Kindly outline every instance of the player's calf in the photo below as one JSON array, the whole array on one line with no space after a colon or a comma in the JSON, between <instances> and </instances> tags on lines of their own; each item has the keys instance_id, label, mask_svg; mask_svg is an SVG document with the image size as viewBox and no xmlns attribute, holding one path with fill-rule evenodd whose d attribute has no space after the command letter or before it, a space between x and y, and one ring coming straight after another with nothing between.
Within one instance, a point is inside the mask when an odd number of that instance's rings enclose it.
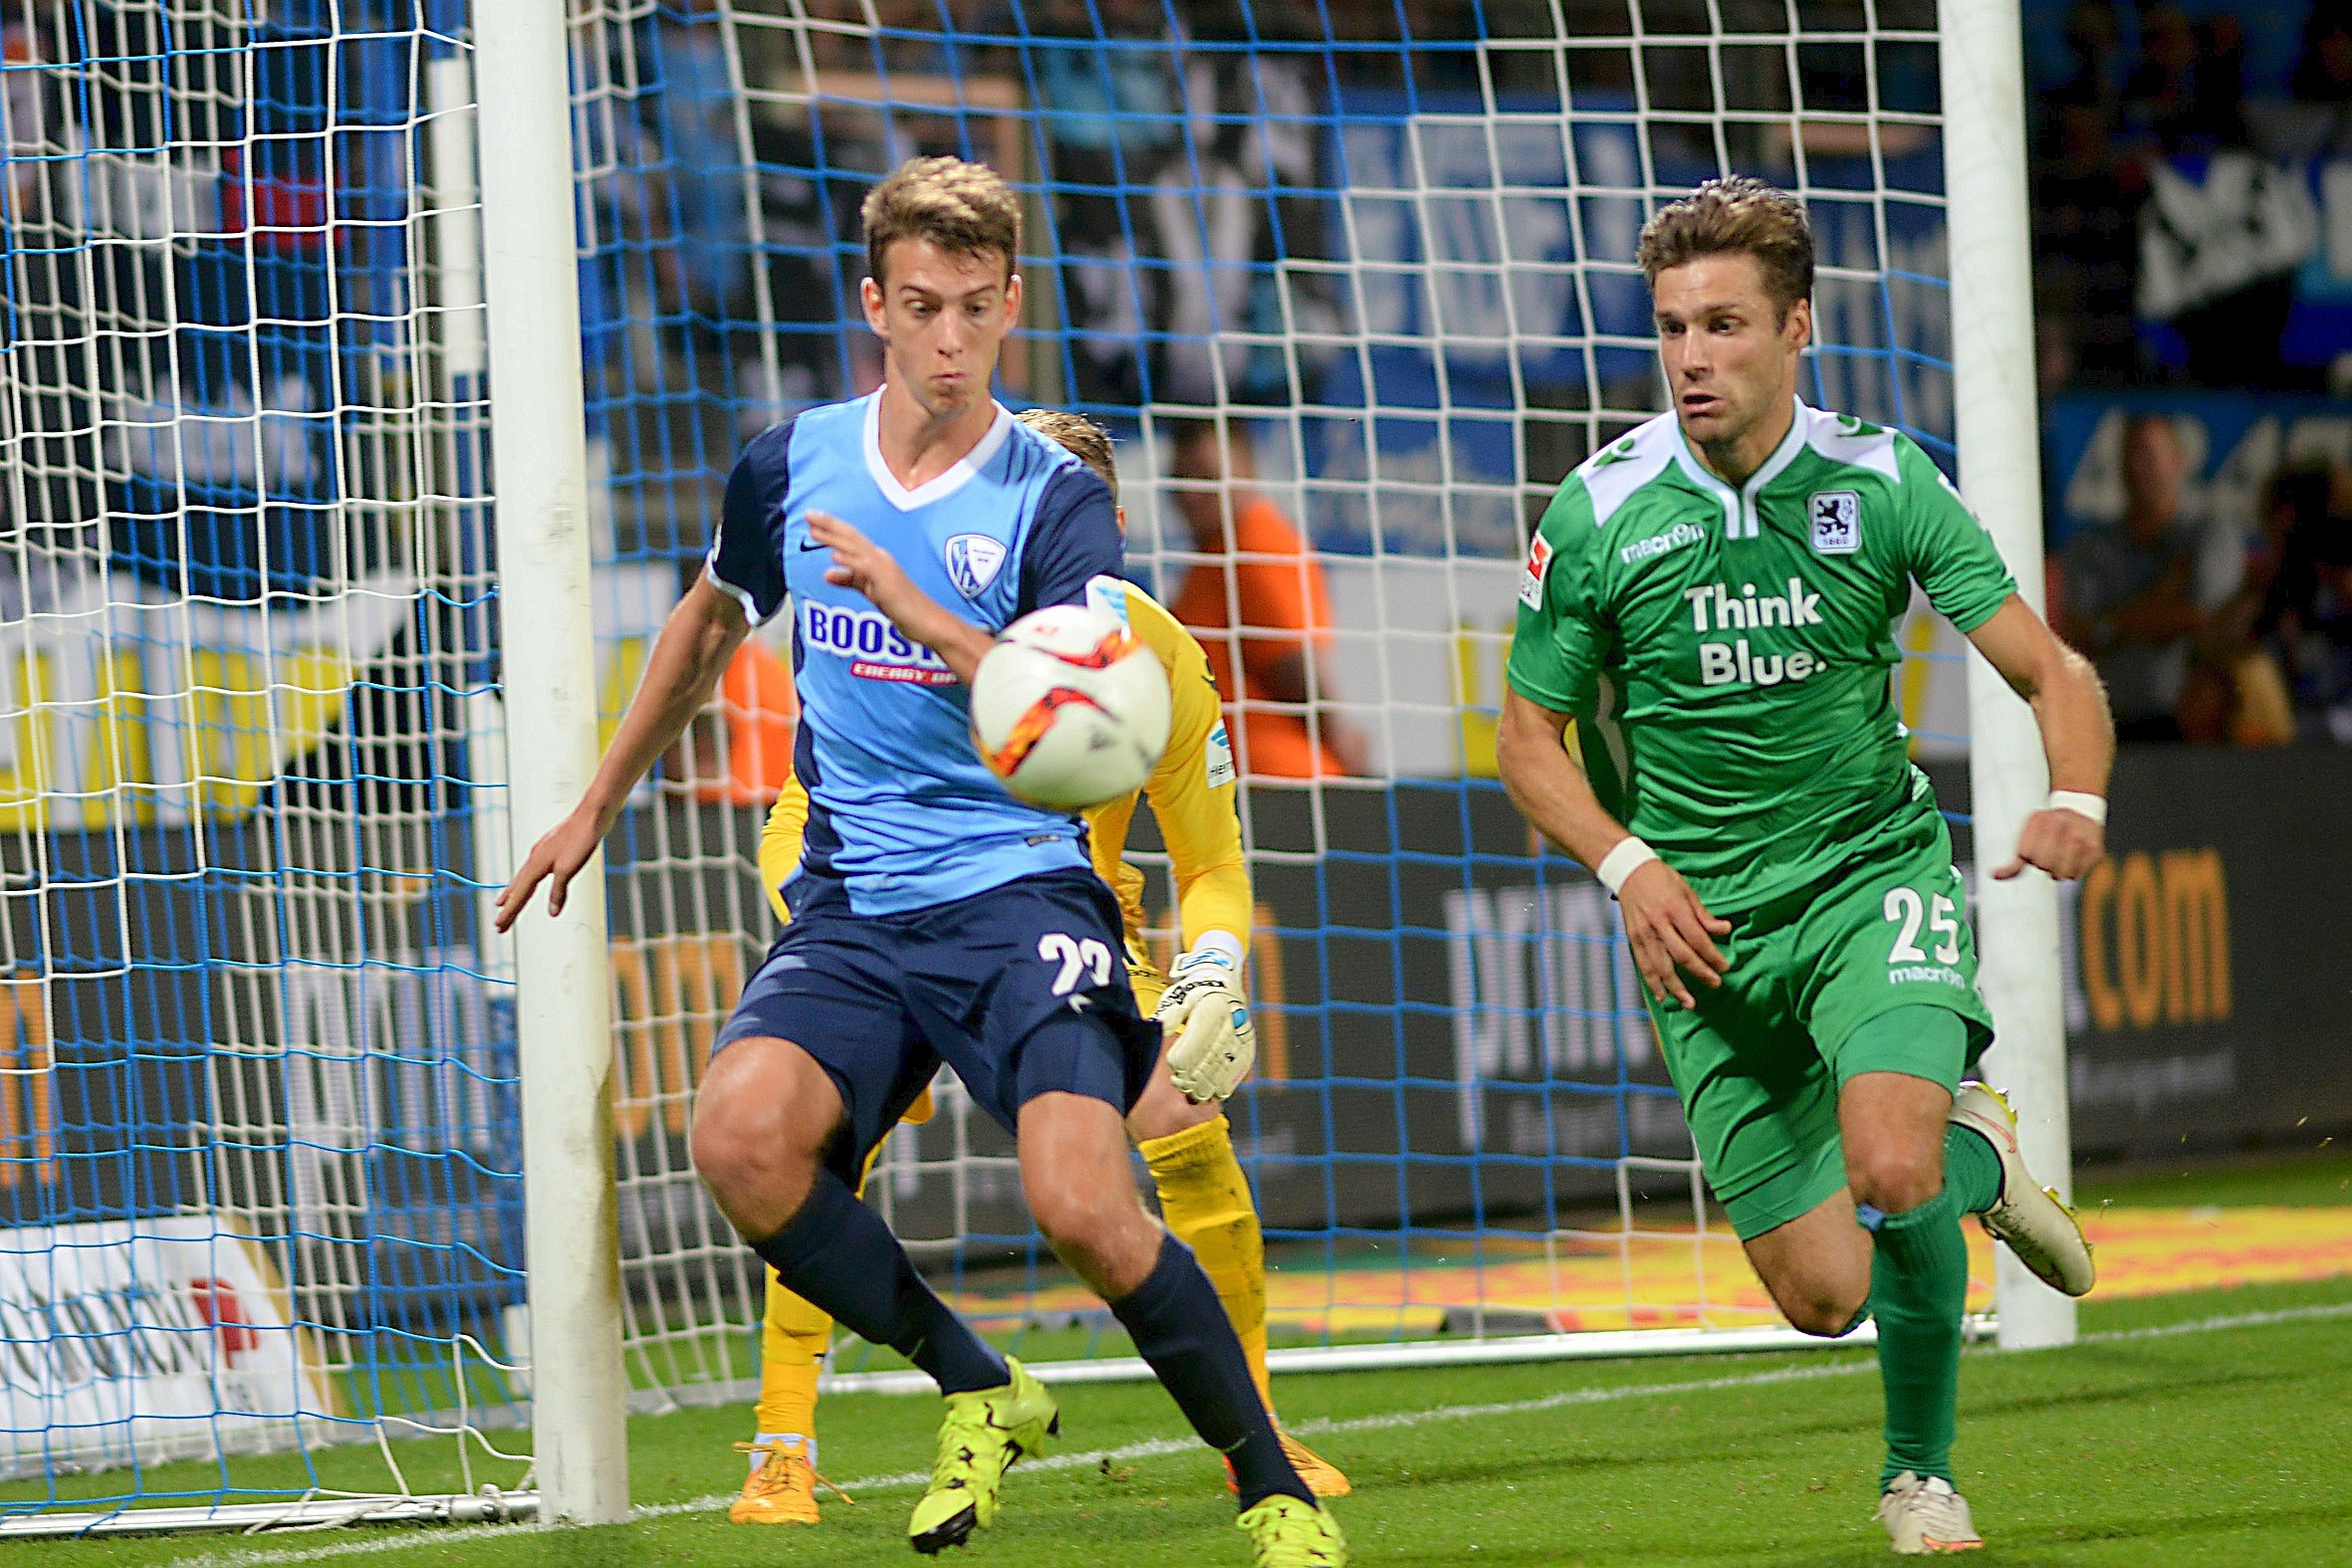
<instances>
[{"instance_id":1,"label":"player's calf","mask_svg":"<svg viewBox=\"0 0 2352 1568\"><path fill-rule=\"evenodd\" d=\"M1110 1301L1135 1289L1148 1275L1157 1257L1162 1233L1143 1209L1129 1173L1127 1140L1119 1112L1107 1103L1079 1094L1057 1092L1038 1096L1022 1108L1018 1143L1025 1193L1037 1225L1058 1253L1095 1293Z\"/></svg>"},{"instance_id":2,"label":"player's calf","mask_svg":"<svg viewBox=\"0 0 2352 1568\"><path fill-rule=\"evenodd\" d=\"M1744 1245L1752 1265L1791 1327L1812 1336L1834 1338L1851 1331L1864 1318L1871 1285L1872 1245L1869 1233L1857 1224L1853 1203L1845 1192L1836 1192L1799 1217L1747 1239Z\"/></svg>"}]
</instances>

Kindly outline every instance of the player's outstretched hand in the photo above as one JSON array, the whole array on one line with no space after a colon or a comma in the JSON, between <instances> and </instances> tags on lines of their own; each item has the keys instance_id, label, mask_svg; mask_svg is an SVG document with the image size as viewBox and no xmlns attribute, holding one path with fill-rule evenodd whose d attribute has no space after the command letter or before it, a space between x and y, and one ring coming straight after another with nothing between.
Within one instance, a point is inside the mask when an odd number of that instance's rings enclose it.
<instances>
[{"instance_id":1,"label":"player's outstretched hand","mask_svg":"<svg viewBox=\"0 0 2352 1568\"><path fill-rule=\"evenodd\" d=\"M1677 871L1661 860L1651 860L1631 873L1620 887L1619 901L1632 952L1646 987L1657 1001L1671 998L1687 1009L1698 1006L1684 975L1709 988L1719 987L1729 963L1713 939L1730 935L1733 924L1711 913Z\"/></svg>"},{"instance_id":2,"label":"player's outstretched hand","mask_svg":"<svg viewBox=\"0 0 2352 1568\"><path fill-rule=\"evenodd\" d=\"M2045 808L2031 813L2022 825L2014 858L1992 873L1997 880L2009 880L2019 875L2029 864L2062 881L2083 877L2104 855L2104 826L2081 814L2065 808Z\"/></svg>"},{"instance_id":3,"label":"player's outstretched hand","mask_svg":"<svg viewBox=\"0 0 2352 1568\"><path fill-rule=\"evenodd\" d=\"M570 884L594 854L607 825L584 803L540 838L499 897L496 908L495 925L501 933L511 930L543 880L548 883L547 911L551 918L563 912Z\"/></svg>"}]
</instances>

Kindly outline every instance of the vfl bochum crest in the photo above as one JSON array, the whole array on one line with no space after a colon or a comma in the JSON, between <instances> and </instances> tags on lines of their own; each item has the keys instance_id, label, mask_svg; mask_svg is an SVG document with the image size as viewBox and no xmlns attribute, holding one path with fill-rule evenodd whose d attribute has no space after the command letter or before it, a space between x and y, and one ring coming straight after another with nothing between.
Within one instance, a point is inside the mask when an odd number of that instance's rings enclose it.
<instances>
[{"instance_id":1,"label":"vfl bochum crest","mask_svg":"<svg viewBox=\"0 0 2352 1568\"><path fill-rule=\"evenodd\" d=\"M951 579L960 593L968 599L977 598L989 585L1001 569L1007 554L1007 547L1000 541L982 534L962 534L950 537L944 548L944 560Z\"/></svg>"},{"instance_id":2,"label":"vfl bochum crest","mask_svg":"<svg viewBox=\"0 0 2352 1568\"><path fill-rule=\"evenodd\" d=\"M1860 503L1858 494L1850 491L1817 492L1810 496L1807 508L1811 546L1817 553L1825 555L1851 555L1860 548Z\"/></svg>"}]
</instances>

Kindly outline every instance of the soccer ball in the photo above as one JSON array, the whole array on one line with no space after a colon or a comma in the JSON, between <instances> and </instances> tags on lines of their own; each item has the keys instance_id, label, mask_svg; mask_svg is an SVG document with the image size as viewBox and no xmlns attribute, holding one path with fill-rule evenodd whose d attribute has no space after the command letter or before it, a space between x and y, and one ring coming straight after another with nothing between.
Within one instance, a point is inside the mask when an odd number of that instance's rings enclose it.
<instances>
[{"instance_id":1,"label":"soccer ball","mask_svg":"<svg viewBox=\"0 0 2352 1568\"><path fill-rule=\"evenodd\" d=\"M1166 748L1171 722L1171 691L1164 667L1119 617L1087 605L1065 604L1040 609L1007 627L977 667L971 691L971 731L980 757L1015 796L1045 809L1081 811L1140 788Z\"/></svg>"}]
</instances>

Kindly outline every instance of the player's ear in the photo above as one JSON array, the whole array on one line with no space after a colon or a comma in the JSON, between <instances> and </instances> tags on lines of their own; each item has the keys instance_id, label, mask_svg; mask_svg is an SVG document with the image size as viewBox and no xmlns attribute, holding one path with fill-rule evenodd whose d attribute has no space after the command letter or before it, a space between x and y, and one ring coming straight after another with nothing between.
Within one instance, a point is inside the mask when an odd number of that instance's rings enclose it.
<instances>
[{"instance_id":1,"label":"player's ear","mask_svg":"<svg viewBox=\"0 0 2352 1568\"><path fill-rule=\"evenodd\" d=\"M1005 298L1008 319L1018 319L1024 295L1024 282L1022 277L1017 271L1008 274Z\"/></svg>"},{"instance_id":2,"label":"player's ear","mask_svg":"<svg viewBox=\"0 0 2352 1568\"><path fill-rule=\"evenodd\" d=\"M1124 538L1128 530L1127 516L1123 505L1114 504L1114 516L1119 531Z\"/></svg>"},{"instance_id":3,"label":"player's ear","mask_svg":"<svg viewBox=\"0 0 2352 1568\"><path fill-rule=\"evenodd\" d=\"M859 288L861 304L869 330L877 336L886 337L884 322L884 298L881 286L872 276L862 277Z\"/></svg>"},{"instance_id":4,"label":"player's ear","mask_svg":"<svg viewBox=\"0 0 2352 1568\"><path fill-rule=\"evenodd\" d=\"M1810 346L1813 340L1813 325L1810 299L1798 299L1789 308L1786 329L1790 334L1792 346L1799 351Z\"/></svg>"}]
</instances>

